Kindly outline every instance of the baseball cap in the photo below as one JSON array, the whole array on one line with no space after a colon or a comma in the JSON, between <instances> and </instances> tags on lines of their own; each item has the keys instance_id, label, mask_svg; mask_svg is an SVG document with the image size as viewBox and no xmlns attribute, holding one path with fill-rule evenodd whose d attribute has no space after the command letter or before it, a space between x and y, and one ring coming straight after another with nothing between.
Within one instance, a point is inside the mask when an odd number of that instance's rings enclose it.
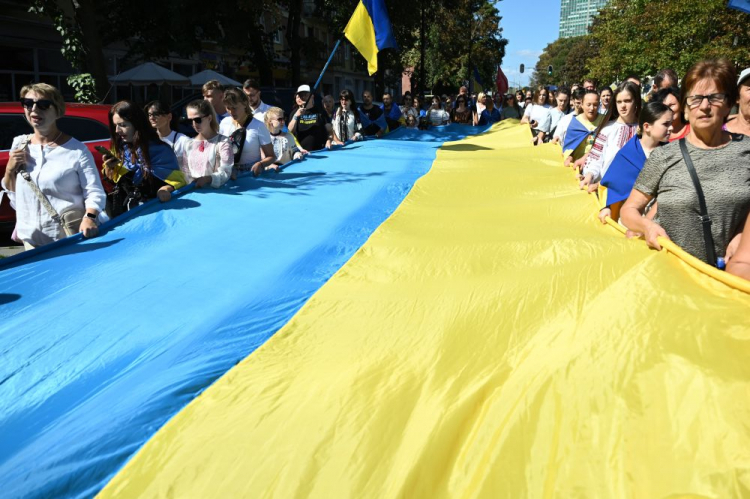
<instances>
[{"instance_id":1,"label":"baseball cap","mask_svg":"<svg viewBox=\"0 0 750 499\"><path fill-rule=\"evenodd\" d=\"M740 85L746 80L750 77L750 68L745 68L741 73L738 80L737 84L738 86Z\"/></svg>"},{"instance_id":2,"label":"baseball cap","mask_svg":"<svg viewBox=\"0 0 750 499\"><path fill-rule=\"evenodd\" d=\"M296 93L299 94L305 92L310 93L311 91L310 86L308 85L300 85L298 88Z\"/></svg>"}]
</instances>

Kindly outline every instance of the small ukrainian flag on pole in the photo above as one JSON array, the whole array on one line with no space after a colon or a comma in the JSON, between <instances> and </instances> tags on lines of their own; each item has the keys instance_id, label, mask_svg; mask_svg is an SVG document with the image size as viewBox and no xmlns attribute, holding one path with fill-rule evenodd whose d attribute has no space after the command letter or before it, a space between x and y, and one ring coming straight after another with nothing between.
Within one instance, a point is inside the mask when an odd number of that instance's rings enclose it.
<instances>
[{"instance_id":1,"label":"small ukrainian flag on pole","mask_svg":"<svg viewBox=\"0 0 750 499\"><path fill-rule=\"evenodd\" d=\"M397 49L396 43L385 5L384 0L360 0L351 18L344 31L345 36L357 49L367 61L369 74L373 75L378 70L377 57L378 52L387 48Z\"/></svg>"}]
</instances>

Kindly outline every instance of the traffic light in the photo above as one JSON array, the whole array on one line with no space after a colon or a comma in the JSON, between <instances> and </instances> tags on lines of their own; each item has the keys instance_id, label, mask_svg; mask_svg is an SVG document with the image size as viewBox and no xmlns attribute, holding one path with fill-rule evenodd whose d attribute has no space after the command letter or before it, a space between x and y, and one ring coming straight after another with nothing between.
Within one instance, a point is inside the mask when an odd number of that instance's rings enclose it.
<instances>
[{"instance_id":1,"label":"traffic light","mask_svg":"<svg viewBox=\"0 0 750 499\"><path fill-rule=\"evenodd\" d=\"M524 73L525 67L525 65L524 64L520 64L520 73Z\"/></svg>"},{"instance_id":2,"label":"traffic light","mask_svg":"<svg viewBox=\"0 0 750 499\"><path fill-rule=\"evenodd\" d=\"M553 66L551 65L549 65L547 69L548 72L549 73L547 74L551 76L553 71Z\"/></svg>"}]
</instances>

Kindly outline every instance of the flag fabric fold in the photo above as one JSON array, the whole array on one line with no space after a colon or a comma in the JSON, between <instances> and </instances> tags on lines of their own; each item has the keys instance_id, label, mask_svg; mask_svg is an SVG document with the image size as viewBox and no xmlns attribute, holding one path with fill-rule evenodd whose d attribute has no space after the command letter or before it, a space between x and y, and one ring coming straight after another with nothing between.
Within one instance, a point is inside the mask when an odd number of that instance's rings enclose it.
<instances>
[{"instance_id":1,"label":"flag fabric fold","mask_svg":"<svg viewBox=\"0 0 750 499\"><path fill-rule=\"evenodd\" d=\"M357 6L351 18L344 31L345 36L355 47L368 62L368 71L371 76L378 70L377 53L387 48L397 49L397 44L394 37L384 0L361 0Z\"/></svg>"},{"instance_id":2,"label":"flag fabric fold","mask_svg":"<svg viewBox=\"0 0 750 499\"><path fill-rule=\"evenodd\" d=\"M573 153L583 141L593 134L596 128L596 124L590 127L581 122L578 116L573 118L567 130L563 147L563 156L566 157Z\"/></svg>"},{"instance_id":3,"label":"flag fabric fold","mask_svg":"<svg viewBox=\"0 0 750 499\"><path fill-rule=\"evenodd\" d=\"M748 13L750 13L750 0L729 0L728 7Z\"/></svg>"},{"instance_id":4,"label":"flag fabric fold","mask_svg":"<svg viewBox=\"0 0 750 499\"><path fill-rule=\"evenodd\" d=\"M634 135L623 147L616 155L600 183L607 188L606 206L610 206L618 202L623 201L628 198L636 180L647 159L638 137Z\"/></svg>"}]
</instances>

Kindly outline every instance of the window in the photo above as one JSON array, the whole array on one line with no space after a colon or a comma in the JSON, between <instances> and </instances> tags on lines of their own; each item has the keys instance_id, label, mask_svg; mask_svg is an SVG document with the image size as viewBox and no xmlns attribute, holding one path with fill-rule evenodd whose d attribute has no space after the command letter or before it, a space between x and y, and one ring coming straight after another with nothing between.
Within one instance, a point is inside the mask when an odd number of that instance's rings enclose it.
<instances>
[{"instance_id":1,"label":"window","mask_svg":"<svg viewBox=\"0 0 750 499\"><path fill-rule=\"evenodd\" d=\"M82 142L101 140L108 140L110 137L109 128L102 123L91 119L71 116L64 116L57 120L57 124L60 130Z\"/></svg>"},{"instance_id":2,"label":"window","mask_svg":"<svg viewBox=\"0 0 750 499\"><path fill-rule=\"evenodd\" d=\"M12 143L14 137L21 135L33 133L33 129L26 121L24 115L20 114L0 114L0 150L10 150Z\"/></svg>"},{"instance_id":3,"label":"window","mask_svg":"<svg viewBox=\"0 0 750 499\"><path fill-rule=\"evenodd\" d=\"M3 62L3 70L9 70L34 71L34 56L33 49L27 49L25 48L4 46L0 48L0 58Z\"/></svg>"}]
</instances>

